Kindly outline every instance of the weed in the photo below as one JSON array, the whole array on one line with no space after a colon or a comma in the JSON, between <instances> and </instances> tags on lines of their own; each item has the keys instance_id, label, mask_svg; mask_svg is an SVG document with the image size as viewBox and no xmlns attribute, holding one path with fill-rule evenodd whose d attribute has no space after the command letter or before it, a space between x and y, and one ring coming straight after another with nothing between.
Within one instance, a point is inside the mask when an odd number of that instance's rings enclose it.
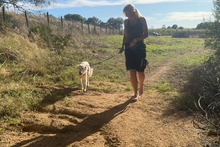
<instances>
[{"instance_id":1,"label":"weed","mask_svg":"<svg viewBox=\"0 0 220 147\"><path fill-rule=\"evenodd\" d=\"M131 85L127 85L125 89L127 91L132 91L132 89L133 89Z\"/></svg>"},{"instance_id":2,"label":"weed","mask_svg":"<svg viewBox=\"0 0 220 147\"><path fill-rule=\"evenodd\" d=\"M158 92L168 94L174 92L175 91L174 87L173 89L171 85L168 81L164 80L162 81L161 81L154 85L153 86L151 89L153 90L157 90Z\"/></svg>"}]
</instances>

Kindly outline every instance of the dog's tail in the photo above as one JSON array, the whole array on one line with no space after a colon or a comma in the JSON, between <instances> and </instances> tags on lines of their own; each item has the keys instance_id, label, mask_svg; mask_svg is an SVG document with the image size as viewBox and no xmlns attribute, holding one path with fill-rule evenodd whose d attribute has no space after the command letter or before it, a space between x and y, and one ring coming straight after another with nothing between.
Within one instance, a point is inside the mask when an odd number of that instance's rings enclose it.
<instances>
[{"instance_id":1,"label":"dog's tail","mask_svg":"<svg viewBox=\"0 0 220 147\"><path fill-rule=\"evenodd\" d=\"M89 73L89 77L91 77L93 73L93 68L90 68Z\"/></svg>"}]
</instances>

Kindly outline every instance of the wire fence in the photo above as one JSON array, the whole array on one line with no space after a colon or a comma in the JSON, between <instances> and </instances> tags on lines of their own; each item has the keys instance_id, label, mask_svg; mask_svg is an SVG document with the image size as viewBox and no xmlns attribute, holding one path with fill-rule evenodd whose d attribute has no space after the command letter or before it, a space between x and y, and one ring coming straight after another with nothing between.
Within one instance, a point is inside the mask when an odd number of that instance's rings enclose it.
<instances>
[{"instance_id":1,"label":"wire fence","mask_svg":"<svg viewBox=\"0 0 220 147\"><path fill-rule=\"evenodd\" d=\"M48 12L44 14L34 14L30 12L26 11L23 12L18 14L19 13L16 13L17 17L18 20L12 19L10 15L6 15L12 12L8 11L7 13L6 10L4 6L2 8L2 18L3 22L9 22L14 23L11 25L18 26L19 24L19 28L27 29L27 30L33 26L38 25L45 24L51 26L53 29L67 31L65 32L79 31L84 33L95 34L122 34L122 29L119 27L116 29L111 26L107 25L103 25L86 23L72 20L73 21L65 20L62 16L59 18L57 18L49 14Z\"/></svg>"}]
</instances>

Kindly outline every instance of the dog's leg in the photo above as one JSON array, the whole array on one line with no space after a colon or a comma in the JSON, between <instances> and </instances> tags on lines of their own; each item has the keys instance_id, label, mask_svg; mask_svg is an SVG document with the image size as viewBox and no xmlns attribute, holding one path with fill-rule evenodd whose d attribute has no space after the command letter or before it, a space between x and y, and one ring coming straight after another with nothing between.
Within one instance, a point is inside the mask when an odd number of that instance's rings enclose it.
<instances>
[{"instance_id":1,"label":"dog's leg","mask_svg":"<svg viewBox=\"0 0 220 147\"><path fill-rule=\"evenodd\" d=\"M80 79L81 84L81 88L82 92L84 88L83 84L83 81L81 77Z\"/></svg>"},{"instance_id":2,"label":"dog's leg","mask_svg":"<svg viewBox=\"0 0 220 147\"><path fill-rule=\"evenodd\" d=\"M88 76L86 71L85 78L85 86L84 90L86 93L87 87L87 78Z\"/></svg>"},{"instance_id":3,"label":"dog's leg","mask_svg":"<svg viewBox=\"0 0 220 147\"><path fill-rule=\"evenodd\" d=\"M89 77L88 75L87 85L89 88Z\"/></svg>"}]
</instances>

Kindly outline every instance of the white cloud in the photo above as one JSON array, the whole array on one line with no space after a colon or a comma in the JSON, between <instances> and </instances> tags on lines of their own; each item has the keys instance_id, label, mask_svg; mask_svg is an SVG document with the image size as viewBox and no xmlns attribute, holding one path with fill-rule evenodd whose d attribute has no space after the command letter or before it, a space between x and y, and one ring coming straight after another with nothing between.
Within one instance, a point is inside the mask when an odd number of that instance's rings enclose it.
<instances>
[{"instance_id":1,"label":"white cloud","mask_svg":"<svg viewBox=\"0 0 220 147\"><path fill-rule=\"evenodd\" d=\"M169 21L192 21L206 19L210 19L212 16L212 12L173 12L168 14L170 15L164 20Z\"/></svg>"},{"instance_id":2,"label":"white cloud","mask_svg":"<svg viewBox=\"0 0 220 147\"><path fill-rule=\"evenodd\" d=\"M119 5L123 5L128 3L137 4L146 4L170 2L177 2L188 1L186 0L66 0L68 1L62 0L60 0L55 3L50 3L52 4L45 9L63 8L81 7L86 6L104 6ZM33 5L25 4L19 3L24 6L28 9L29 8L33 9L34 7Z\"/></svg>"},{"instance_id":3,"label":"white cloud","mask_svg":"<svg viewBox=\"0 0 220 147\"><path fill-rule=\"evenodd\" d=\"M177 2L188 1L186 0L136 0L132 2L135 4L147 4L158 3L171 2Z\"/></svg>"}]
</instances>

